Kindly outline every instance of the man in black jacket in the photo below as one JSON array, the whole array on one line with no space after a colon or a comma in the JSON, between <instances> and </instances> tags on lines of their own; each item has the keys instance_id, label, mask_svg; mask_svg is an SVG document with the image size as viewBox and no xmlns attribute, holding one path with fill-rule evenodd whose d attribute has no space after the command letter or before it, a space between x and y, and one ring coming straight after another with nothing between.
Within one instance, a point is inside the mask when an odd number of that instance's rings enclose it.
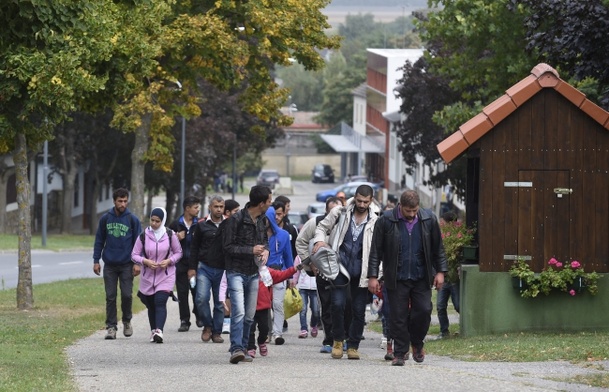
<instances>
[{"instance_id":1,"label":"man in black jacket","mask_svg":"<svg viewBox=\"0 0 609 392\"><path fill-rule=\"evenodd\" d=\"M194 288L189 286L188 267L190 252L190 247L194 230L198 222L198 217L201 205L200 199L194 196L189 196L184 199L183 204L184 214L168 226L175 232L183 251L183 256L176 266L176 286L179 305L179 314L181 322L177 332L185 332L189 330L191 324L190 320L189 291L191 294L194 302L196 293ZM192 309L195 315L197 326L201 327L196 306Z\"/></svg>"},{"instance_id":2,"label":"man in black jacket","mask_svg":"<svg viewBox=\"0 0 609 392\"><path fill-rule=\"evenodd\" d=\"M437 218L430 210L419 208L419 197L416 191L409 190L402 193L399 204L392 211L385 211L376 223L368 265L369 291L375 294L381 288L378 281L380 266L383 262L383 275L389 298L390 324L391 337L394 341L394 353L393 366L402 366L408 357L409 347L412 344L413 358L416 362L423 362L425 355L423 348L423 340L428 331L431 319L432 306L431 297L431 286L440 289L444 281L444 274L447 270L447 263L443 246L440 228Z\"/></svg>"},{"instance_id":3,"label":"man in black jacket","mask_svg":"<svg viewBox=\"0 0 609 392\"><path fill-rule=\"evenodd\" d=\"M252 357L246 354L250 331L256 309L258 290L258 270L260 264L266 264L269 255L267 229L268 221L265 214L272 202L272 193L269 187L257 185L251 188L248 202L243 209L230 217L224 230L223 241L228 289L231 300L230 353L230 363L236 364L241 361L253 361Z\"/></svg>"},{"instance_id":4,"label":"man in black jacket","mask_svg":"<svg viewBox=\"0 0 609 392\"><path fill-rule=\"evenodd\" d=\"M222 196L214 195L210 198L208 218L197 223L194 231L189 260L188 273L189 278L197 276L195 305L203 327L201 337L202 341L207 342L211 340L215 343L223 343L225 339L221 337L224 314L224 306L219 297L220 284L224 273L224 262L208 256L208 252L213 242L219 240L216 236L216 232L223 218L225 204ZM210 308L210 299L212 292L214 301L213 316Z\"/></svg>"}]
</instances>

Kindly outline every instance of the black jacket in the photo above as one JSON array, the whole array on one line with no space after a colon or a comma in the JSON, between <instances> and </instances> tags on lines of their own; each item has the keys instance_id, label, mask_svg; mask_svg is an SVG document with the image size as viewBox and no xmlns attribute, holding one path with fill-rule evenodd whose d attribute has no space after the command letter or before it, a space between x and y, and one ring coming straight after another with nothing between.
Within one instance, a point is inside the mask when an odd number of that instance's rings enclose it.
<instances>
[{"instance_id":1,"label":"black jacket","mask_svg":"<svg viewBox=\"0 0 609 392\"><path fill-rule=\"evenodd\" d=\"M170 224L169 227L171 229L176 233L183 231L185 231L186 235L184 239L180 240L180 244L183 251L183 255L179 265L183 267L188 267L189 260L190 254L190 249L194 232L197 225L198 220L196 217L193 219L193 223L188 229L184 223L183 216L179 216L181 217L177 219Z\"/></svg>"},{"instance_id":2,"label":"black jacket","mask_svg":"<svg viewBox=\"0 0 609 392\"><path fill-rule=\"evenodd\" d=\"M253 275L258 273L258 267L255 262L253 251L254 245L264 245L268 250L268 239L266 226L267 218L264 214L260 215L255 224L248 212L249 202L245 207L230 217L224 230L223 243L226 271L230 270L247 275Z\"/></svg>"},{"instance_id":3,"label":"black jacket","mask_svg":"<svg viewBox=\"0 0 609 392\"><path fill-rule=\"evenodd\" d=\"M194 229L190 249L190 256L188 260L189 270L197 270L199 261L206 262L210 267L223 269L224 267L222 264L216 265L212 263L208 263L207 252L213 240L218 228L214 222L210 219L205 219L198 222Z\"/></svg>"},{"instance_id":4,"label":"black jacket","mask_svg":"<svg viewBox=\"0 0 609 392\"><path fill-rule=\"evenodd\" d=\"M383 263L383 274L386 287L393 290L396 286L398 262L401 249L401 240L399 228L399 224L405 224L398 219L398 205L393 210L385 211L376 223L372 243L368 266L368 277L379 277L380 264ZM426 277L430 286L432 285L436 271L441 272L447 272L447 263L439 224L435 215L429 210L420 208L418 214L418 218L421 225Z\"/></svg>"}]
</instances>

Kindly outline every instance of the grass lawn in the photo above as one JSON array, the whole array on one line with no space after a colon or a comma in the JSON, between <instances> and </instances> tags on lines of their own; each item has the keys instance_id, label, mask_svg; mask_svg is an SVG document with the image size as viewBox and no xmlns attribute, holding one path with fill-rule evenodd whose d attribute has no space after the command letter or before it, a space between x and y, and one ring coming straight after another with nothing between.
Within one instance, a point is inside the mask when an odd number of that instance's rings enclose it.
<instances>
[{"instance_id":1,"label":"grass lawn","mask_svg":"<svg viewBox=\"0 0 609 392\"><path fill-rule=\"evenodd\" d=\"M73 391L78 390L71 377L64 349L72 344L77 340L90 335L96 330L105 327L105 297L102 279L75 279L55 283L34 285L35 308L29 311L20 311L16 309L16 289L0 291L0 379L0 391ZM140 301L133 301L134 313L144 309ZM138 287L139 283L134 281L134 287Z\"/></svg>"},{"instance_id":2,"label":"grass lawn","mask_svg":"<svg viewBox=\"0 0 609 392\"><path fill-rule=\"evenodd\" d=\"M47 235L46 247L42 247L42 240L40 235L32 235L31 244L32 249L39 250L45 249L54 251L83 249L92 251L94 243L94 235L76 235L54 234ZM18 236L15 234L0 234L0 251L17 251L18 247Z\"/></svg>"}]
</instances>

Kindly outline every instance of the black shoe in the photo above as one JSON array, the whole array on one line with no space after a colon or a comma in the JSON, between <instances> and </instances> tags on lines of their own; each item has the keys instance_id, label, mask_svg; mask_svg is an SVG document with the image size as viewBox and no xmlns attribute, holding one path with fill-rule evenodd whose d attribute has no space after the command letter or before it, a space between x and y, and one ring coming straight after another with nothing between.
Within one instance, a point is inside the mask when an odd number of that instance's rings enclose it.
<instances>
[{"instance_id":1,"label":"black shoe","mask_svg":"<svg viewBox=\"0 0 609 392\"><path fill-rule=\"evenodd\" d=\"M417 348L413 346L412 345L413 354L412 352L413 359L415 362L420 363L424 361L425 357L425 353L423 349L424 348Z\"/></svg>"},{"instance_id":2,"label":"black shoe","mask_svg":"<svg viewBox=\"0 0 609 392\"><path fill-rule=\"evenodd\" d=\"M189 331L190 325L191 324L185 321L182 321L180 327L178 328L178 332L185 332Z\"/></svg>"},{"instance_id":3,"label":"black shoe","mask_svg":"<svg viewBox=\"0 0 609 392\"><path fill-rule=\"evenodd\" d=\"M197 319L196 322L197 327L202 328L204 325L203 320Z\"/></svg>"},{"instance_id":4,"label":"black shoe","mask_svg":"<svg viewBox=\"0 0 609 392\"><path fill-rule=\"evenodd\" d=\"M403 366L405 365L405 361L403 357L394 357L391 363L392 366Z\"/></svg>"}]
</instances>

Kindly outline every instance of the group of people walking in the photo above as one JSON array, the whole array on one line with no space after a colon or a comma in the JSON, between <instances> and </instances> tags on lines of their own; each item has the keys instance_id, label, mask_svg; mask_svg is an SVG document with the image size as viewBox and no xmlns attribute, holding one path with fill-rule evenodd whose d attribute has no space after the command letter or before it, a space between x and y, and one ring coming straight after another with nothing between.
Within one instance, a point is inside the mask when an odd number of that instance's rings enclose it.
<instances>
[{"instance_id":1,"label":"group of people walking","mask_svg":"<svg viewBox=\"0 0 609 392\"><path fill-rule=\"evenodd\" d=\"M284 319L283 302L286 287L297 286L305 302L300 317L300 338L315 337L322 328L324 336L320 352L329 354L334 358L360 359L359 346L364 332L366 307L374 294L383 294L389 344L392 348L391 364L402 367L411 354L416 363L425 359L424 340L430 325L432 308L432 288L441 289L447 267L438 219L431 211L420 208L418 193L406 190L395 207L383 211L374 199L373 189L367 185L359 185L353 198L330 197L326 202L326 214L309 220L298 233L286 218L290 202L286 196L273 197L271 188L257 185L251 188L248 203L240 210L237 202L215 195L210 198L208 216L200 219L200 200L188 196L184 201L184 214L166 228L166 210L154 207L150 217L150 225L142 232L139 221L127 210L128 192L122 188L113 193L114 207L100 219L94 250L94 273L100 274L100 258L105 262L103 272L106 291L106 339L115 339L117 330L117 286L120 282L123 330L124 336L131 336L131 298L133 277L141 274L138 296L147 307L151 331L150 342L162 343L167 314L166 307L175 285L180 312L180 332L189 331L191 324L189 296L193 297L196 326L202 328L201 340L223 343L222 330L227 304L230 299L230 363L251 362L257 354L268 356L268 343L283 344ZM346 271L333 280L325 279L317 273L311 259L321 248L331 248ZM310 323L307 317L307 306L311 308Z\"/></svg>"}]
</instances>

